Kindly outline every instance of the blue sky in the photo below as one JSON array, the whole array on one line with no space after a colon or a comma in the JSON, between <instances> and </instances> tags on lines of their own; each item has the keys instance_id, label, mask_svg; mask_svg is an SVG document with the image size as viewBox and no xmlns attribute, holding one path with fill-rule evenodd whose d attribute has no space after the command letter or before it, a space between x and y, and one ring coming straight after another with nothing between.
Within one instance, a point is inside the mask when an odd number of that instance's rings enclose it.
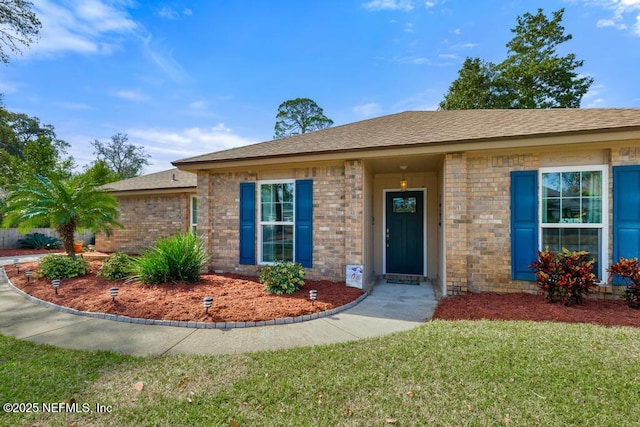
<instances>
[{"instance_id":1,"label":"blue sky","mask_svg":"<svg viewBox=\"0 0 640 427\"><path fill-rule=\"evenodd\" d=\"M80 167L93 161L91 140L107 141L116 133L128 134L130 143L143 146L152 159L145 173L168 169L172 160L272 139L278 104L289 99L308 96L338 125L402 111L435 109L467 56L495 62L503 61L517 16L543 8L546 14L565 7L563 25L574 38L562 47L561 53L573 52L586 62L580 71L596 80L583 102L582 107L640 107L640 0L558 0L554 1L440 0L270 0L147 1L124 0L32 0L43 26L40 40L0 69L0 89L8 110L25 113L55 127L58 136L71 144L71 153Z\"/></svg>"}]
</instances>

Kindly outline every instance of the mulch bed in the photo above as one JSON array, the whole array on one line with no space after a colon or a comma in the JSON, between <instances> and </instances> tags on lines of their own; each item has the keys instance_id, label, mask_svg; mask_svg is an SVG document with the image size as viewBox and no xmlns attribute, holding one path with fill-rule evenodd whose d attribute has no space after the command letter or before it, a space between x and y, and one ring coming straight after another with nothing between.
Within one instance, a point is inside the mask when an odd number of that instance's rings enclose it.
<instances>
[{"instance_id":1,"label":"mulch bed","mask_svg":"<svg viewBox=\"0 0 640 427\"><path fill-rule=\"evenodd\" d=\"M440 301L433 317L434 319L451 320L513 320L546 321L577 323L587 323L608 326L627 326L640 327L640 310L630 309L624 300L615 300L601 299L591 295L582 305L574 305L567 307L559 303L547 303L542 295L519 293L502 294L488 292L445 298Z\"/></svg>"}]
</instances>

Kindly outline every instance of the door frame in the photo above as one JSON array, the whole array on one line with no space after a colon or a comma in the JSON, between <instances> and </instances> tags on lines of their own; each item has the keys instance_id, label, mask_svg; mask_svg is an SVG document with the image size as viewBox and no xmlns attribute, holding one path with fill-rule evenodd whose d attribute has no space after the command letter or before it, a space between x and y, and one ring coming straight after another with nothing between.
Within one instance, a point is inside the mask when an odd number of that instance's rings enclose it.
<instances>
[{"instance_id":1,"label":"door frame","mask_svg":"<svg viewBox=\"0 0 640 427\"><path fill-rule=\"evenodd\" d=\"M387 274L386 241L386 231L387 193L392 192L401 192L401 188L393 189L383 189L382 202L382 226L380 231L381 235L382 249L382 274ZM423 240L422 238L423 246L423 276L427 277L427 188L409 188L405 191L423 192Z\"/></svg>"}]
</instances>

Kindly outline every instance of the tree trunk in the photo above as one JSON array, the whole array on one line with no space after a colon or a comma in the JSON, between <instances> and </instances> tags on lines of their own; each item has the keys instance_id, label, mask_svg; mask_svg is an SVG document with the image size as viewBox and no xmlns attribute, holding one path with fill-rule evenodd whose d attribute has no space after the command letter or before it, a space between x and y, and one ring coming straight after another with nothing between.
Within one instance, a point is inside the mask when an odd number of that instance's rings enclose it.
<instances>
[{"instance_id":1,"label":"tree trunk","mask_svg":"<svg viewBox=\"0 0 640 427\"><path fill-rule=\"evenodd\" d=\"M75 232L76 228L75 223L73 220L64 224L60 224L57 228L57 230L63 243L64 248L68 256L75 257L74 243L75 239Z\"/></svg>"}]
</instances>

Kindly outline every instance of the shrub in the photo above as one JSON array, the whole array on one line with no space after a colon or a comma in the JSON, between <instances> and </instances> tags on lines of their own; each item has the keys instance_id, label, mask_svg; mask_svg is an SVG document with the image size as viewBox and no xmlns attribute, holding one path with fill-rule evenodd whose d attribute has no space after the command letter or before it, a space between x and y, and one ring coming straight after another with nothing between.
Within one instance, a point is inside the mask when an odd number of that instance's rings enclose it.
<instances>
[{"instance_id":1,"label":"shrub","mask_svg":"<svg viewBox=\"0 0 640 427\"><path fill-rule=\"evenodd\" d=\"M260 272L260 282L265 285L265 290L271 293L280 295L285 294L290 294L298 290L304 286L304 271L301 264L297 263L278 261L272 265L268 265L262 268Z\"/></svg>"},{"instance_id":2,"label":"shrub","mask_svg":"<svg viewBox=\"0 0 640 427\"><path fill-rule=\"evenodd\" d=\"M574 303L581 304L584 298L595 285L597 280L593 271L594 259L589 257L589 253L585 251L569 251L563 247L562 253L553 253L547 249L538 253L538 261L529 266L536 271L537 285L548 302L561 302L567 307Z\"/></svg>"},{"instance_id":3,"label":"shrub","mask_svg":"<svg viewBox=\"0 0 640 427\"><path fill-rule=\"evenodd\" d=\"M100 268L97 274L106 278L109 280L115 280L127 277L131 274L132 260L127 254L120 252L116 252L108 257Z\"/></svg>"},{"instance_id":4,"label":"shrub","mask_svg":"<svg viewBox=\"0 0 640 427\"><path fill-rule=\"evenodd\" d=\"M172 237L158 240L155 247L142 252L140 256L132 261L132 274L131 279L153 284L169 282L188 282L192 283L200 281L200 273L208 258L208 254L201 241L191 233L177 234Z\"/></svg>"},{"instance_id":5,"label":"shrub","mask_svg":"<svg viewBox=\"0 0 640 427\"><path fill-rule=\"evenodd\" d=\"M62 242L58 238L54 237L47 236L41 233L30 233L23 238L18 240L19 247L25 249L56 249L62 247Z\"/></svg>"},{"instance_id":6,"label":"shrub","mask_svg":"<svg viewBox=\"0 0 640 427\"><path fill-rule=\"evenodd\" d=\"M81 257L70 257L66 255L46 255L41 260L39 266L41 274L49 279L61 279L82 276L88 273L89 269L89 264Z\"/></svg>"},{"instance_id":7,"label":"shrub","mask_svg":"<svg viewBox=\"0 0 640 427\"><path fill-rule=\"evenodd\" d=\"M640 309L640 265L637 258L629 259L623 258L621 257L618 262L610 266L608 270L609 274L609 282L615 276L623 278L627 285L624 289L623 294L626 301L629 307L637 309Z\"/></svg>"}]
</instances>

